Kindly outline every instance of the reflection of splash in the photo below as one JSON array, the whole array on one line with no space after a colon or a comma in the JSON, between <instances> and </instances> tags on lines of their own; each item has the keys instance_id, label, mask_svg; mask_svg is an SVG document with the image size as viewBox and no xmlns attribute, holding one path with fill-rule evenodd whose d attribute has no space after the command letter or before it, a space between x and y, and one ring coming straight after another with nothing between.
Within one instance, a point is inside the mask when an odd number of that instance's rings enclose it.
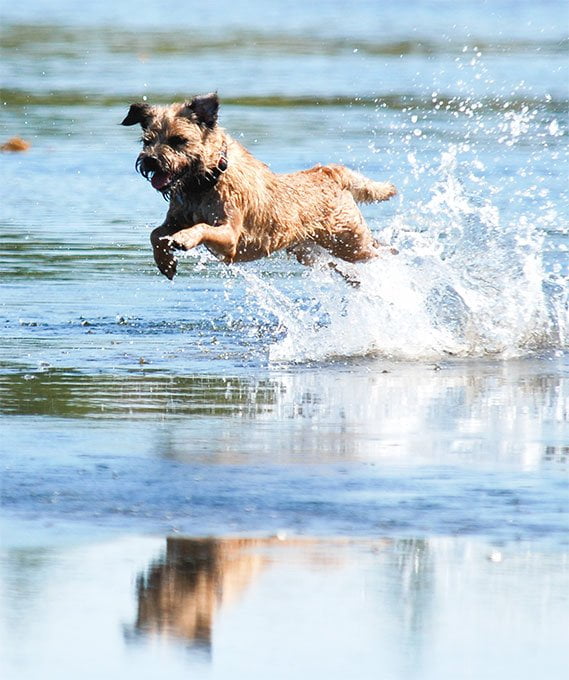
<instances>
[{"instance_id":1,"label":"reflection of splash","mask_svg":"<svg viewBox=\"0 0 569 680\"><path fill-rule=\"evenodd\" d=\"M422 666L426 634L433 613L435 594L435 567L432 548L430 541L410 538L394 541L393 549L394 553L393 576L390 589L386 599L397 614L394 618L396 624L399 628L398 635L404 642L405 648L409 650L410 655L407 660L410 668L418 668Z\"/></svg>"},{"instance_id":2,"label":"reflection of splash","mask_svg":"<svg viewBox=\"0 0 569 680\"><path fill-rule=\"evenodd\" d=\"M523 360L505 362L486 361L444 362L442 371L416 364L366 361L354 368L276 369L263 381L232 379L233 392L226 392L225 418L216 417L207 428L207 462L238 464L270 460L273 464L345 461L394 461L425 464L442 463L456 464L456 454L473 456L476 461L506 461L525 470L538 470L553 459L545 448L565 439L569 381L562 373L563 362ZM187 431L192 419L185 426L182 421L156 430L155 454L193 463L200 458L199 450L188 442L195 441L195 430ZM193 415L192 392L185 387L178 393L153 389L153 397L167 399L173 414ZM564 459L559 451L554 458L560 462ZM213 415L223 412L220 401L219 409Z\"/></svg>"},{"instance_id":3,"label":"reflection of splash","mask_svg":"<svg viewBox=\"0 0 569 680\"><path fill-rule=\"evenodd\" d=\"M277 318L286 335L271 346L270 356L273 361L295 361L318 360L332 357L376 354L398 358L413 359L447 355L476 356L495 354L508 357L546 348L564 348L569 344L568 281L546 270L543 260L543 233L524 215L503 225L498 209L491 201L492 188L483 186L483 179L477 177L478 196L469 193L457 176L457 150L453 148L442 156L430 200L417 206L415 214L399 217L385 236L401 250L398 256L386 256L356 268L361 285L358 290L347 289L343 282L321 272L308 274L307 282L312 298L309 302L288 295L271 282L262 281L249 271L242 270L250 294L267 314Z\"/></svg>"}]
</instances>

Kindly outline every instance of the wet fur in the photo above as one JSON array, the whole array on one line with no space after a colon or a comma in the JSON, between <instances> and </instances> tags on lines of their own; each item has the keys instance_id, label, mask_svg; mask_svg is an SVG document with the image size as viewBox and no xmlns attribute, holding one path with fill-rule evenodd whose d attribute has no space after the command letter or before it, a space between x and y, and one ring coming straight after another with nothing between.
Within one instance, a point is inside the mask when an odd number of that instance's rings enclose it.
<instances>
[{"instance_id":1,"label":"wet fur","mask_svg":"<svg viewBox=\"0 0 569 680\"><path fill-rule=\"evenodd\" d=\"M154 257L159 270L170 279L176 274L175 250L189 250L202 244L228 264L259 259L285 248L304 264L314 263L314 245L320 246L336 257L349 262L366 261L377 256L381 247L373 237L356 204L387 200L397 193L392 183L375 182L341 165L318 166L290 174L275 174L217 124L219 101L216 94L197 96L189 102L160 107L133 103L122 125L140 124L143 131L143 150L136 161L137 168L171 202L164 223L150 234Z\"/></svg>"}]
</instances>

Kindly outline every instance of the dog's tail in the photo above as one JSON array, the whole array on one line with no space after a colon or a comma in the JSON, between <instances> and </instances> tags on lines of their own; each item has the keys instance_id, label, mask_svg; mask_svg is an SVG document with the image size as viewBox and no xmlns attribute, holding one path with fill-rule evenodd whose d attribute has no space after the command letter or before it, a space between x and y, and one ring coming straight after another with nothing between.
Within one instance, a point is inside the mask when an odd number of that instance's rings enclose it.
<instances>
[{"instance_id":1,"label":"dog's tail","mask_svg":"<svg viewBox=\"0 0 569 680\"><path fill-rule=\"evenodd\" d=\"M398 193L393 183L387 182L378 182L371 180L359 173L351 170L344 166L335 164L326 166L332 170L336 179L341 186L352 194L356 202L361 203L370 203L384 201L389 199Z\"/></svg>"}]
</instances>

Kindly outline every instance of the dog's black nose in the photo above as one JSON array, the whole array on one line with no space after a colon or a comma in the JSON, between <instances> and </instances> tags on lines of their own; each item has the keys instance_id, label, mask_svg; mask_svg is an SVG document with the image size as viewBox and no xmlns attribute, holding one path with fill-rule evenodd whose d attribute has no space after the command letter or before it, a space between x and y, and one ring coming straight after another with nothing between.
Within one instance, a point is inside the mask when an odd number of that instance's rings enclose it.
<instances>
[{"instance_id":1,"label":"dog's black nose","mask_svg":"<svg viewBox=\"0 0 569 680\"><path fill-rule=\"evenodd\" d=\"M146 172L154 172L160 170L159 162L157 158L151 156L149 157L143 157L141 164L141 168Z\"/></svg>"},{"instance_id":2,"label":"dog's black nose","mask_svg":"<svg viewBox=\"0 0 569 680\"><path fill-rule=\"evenodd\" d=\"M137 169L144 177L148 178L149 175L160 170L160 165L158 159L152 156L141 155L137 160L136 165Z\"/></svg>"}]
</instances>

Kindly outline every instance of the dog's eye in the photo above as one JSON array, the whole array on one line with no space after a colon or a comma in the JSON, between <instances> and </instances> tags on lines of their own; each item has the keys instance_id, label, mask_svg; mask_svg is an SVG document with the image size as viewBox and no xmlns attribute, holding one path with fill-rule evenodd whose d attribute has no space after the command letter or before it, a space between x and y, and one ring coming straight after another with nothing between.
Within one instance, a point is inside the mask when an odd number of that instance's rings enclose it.
<instances>
[{"instance_id":1,"label":"dog's eye","mask_svg":"<svg viewBox=\"0 0 569 680\"><path fill-rule=\"evenodd\" d=\"M185 138L181 136L176 135L168 138L168 145L174 148L178 148L182 147L186 144L188 140Z\"/></svg>"}]
</instances>

